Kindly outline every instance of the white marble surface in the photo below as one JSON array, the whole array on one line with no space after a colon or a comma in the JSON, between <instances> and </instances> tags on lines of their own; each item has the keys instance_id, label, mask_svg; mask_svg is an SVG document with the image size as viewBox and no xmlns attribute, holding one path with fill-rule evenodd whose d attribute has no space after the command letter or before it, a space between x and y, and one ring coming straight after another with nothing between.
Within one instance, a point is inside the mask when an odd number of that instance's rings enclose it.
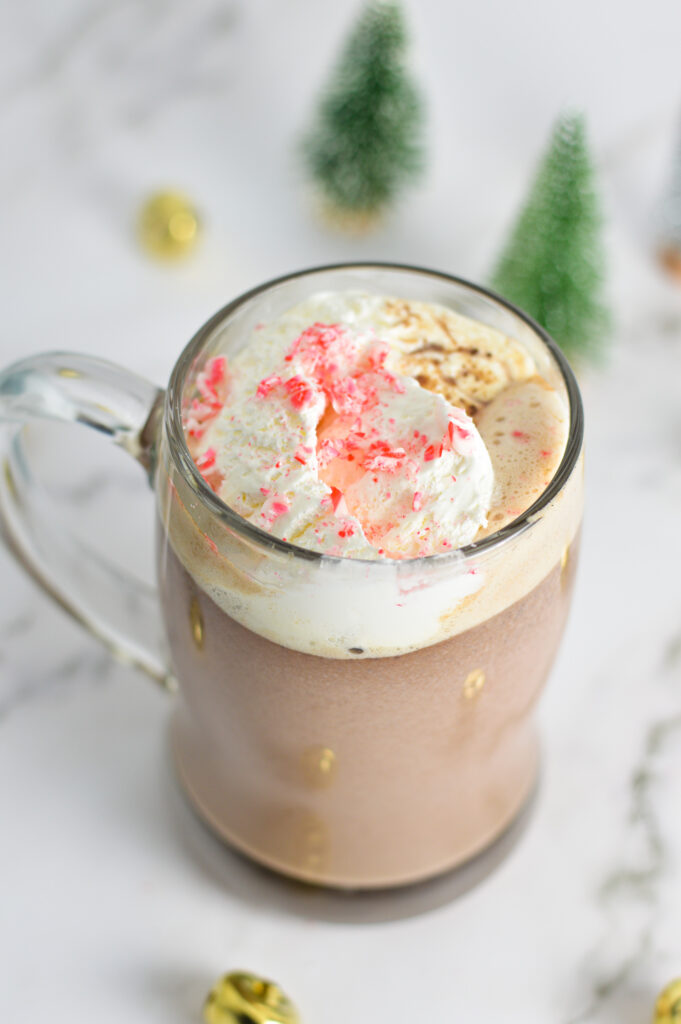
<instances>
[{"instance_id":1,"label":"white marble surface","mask_svg":"<svg viewBox=\"0 0 681 1024\"><path fill-rule=\"evenodd\" d=\"M0 549L0 815L3 825L0 883L0 1020L153 1024L196 1023L207 988L220 972L241 966L275 977L298 1000L307 1024L431 1020L631 1024L648 1020L657 988L681 971L681 515L681 292L659 275L648 254L645 218L671 143L669 128L678 94L678 8L662 0L648 2L645 19L613 2L536 7L530 3L446 6L430 0L410 5L419 71L431 104L431 172L380 234L357 242L333 238L308 215L291 145L355 3L314 4L309 0L103 2L30 0L3 10L1 99L3 227L0 237L3 296L2 362L57 345L107 355L162 383L191 331L230 296L275 273L322 261L371 257L401 259L481 278L490 262L552 117L565 101L587 107L610 212L611 289L618 325L611 361L585 380L588 429L588 500L582 560L571 621L542 709L544 772L534 807L501 850L462 873L406 892L359 898L299 889L246 864L208 834L184 804L172 777L165 739L170 701L132 671L117 666L41 596ZM125 563L150 570L151 499L138 468L92 439L80 439L87 469L64 470L81 529L102 537ZM165 183L184 186L202 206L206 225L202 249L186 265L168 269L148 262L135 246L130 225L140 198Z\"/></svg>"}]
</instances>

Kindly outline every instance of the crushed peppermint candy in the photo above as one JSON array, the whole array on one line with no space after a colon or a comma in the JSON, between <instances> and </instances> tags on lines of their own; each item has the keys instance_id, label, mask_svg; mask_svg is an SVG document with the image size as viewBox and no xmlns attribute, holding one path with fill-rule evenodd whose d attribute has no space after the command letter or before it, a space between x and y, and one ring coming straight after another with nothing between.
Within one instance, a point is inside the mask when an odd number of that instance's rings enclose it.
<instances>
[{"instance_id":1,"label":"crushed peppermint candy","mask_svg":"<svg viewBox=\"0 0 681 1024\"><path fill-rule=\"evenodd\" d=\"M492 484L489 456L467 413L392 368L393 345L376 331L329 318L312 318L294 333L283 330L288 314L269 325L259 325L251 342L233 360L228 371L225 357L210 360L200 374L183 423L197 467L211 487L239 513L275 535L340 556L395 558L416 557L466 542L484 521Z\"/></svg>"}]
</instances>

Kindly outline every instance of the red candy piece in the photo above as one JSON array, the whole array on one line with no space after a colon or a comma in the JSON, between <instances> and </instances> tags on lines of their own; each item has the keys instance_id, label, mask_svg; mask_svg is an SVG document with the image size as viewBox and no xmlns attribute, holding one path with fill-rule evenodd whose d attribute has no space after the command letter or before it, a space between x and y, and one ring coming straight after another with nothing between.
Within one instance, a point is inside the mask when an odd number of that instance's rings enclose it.
<instances>
[{"instance_id":1,"label":"red candy piece","mask_svg":"<svg viewBox=\"0 0 681 1024\"><path fill-rule=\"evenodd\" d=\"M440 457L442 455L444 447L443 442L438 445L430 445L425 449L424 456L424 461L428 462Z\"/></svg>"},{"instance_id":2,"label":"red candy piece","mask_svg":"<svg viewBox=\"0 0 681 1024\"><path fill-rule=\"evenodd\" d=\"M217 454L215 449L211 447L207 449L198 459L196 463L197 467L202 473L207 470L212 468L215 464Z\"/></svg>"},{"instance_id":3,"label":"red candy piece","mask_svg":"<svg viewBox=\"0 0 681 1024\"><path fill-rule=\"evenodd\" d=\"M267 396L271 391L282 383L282 378L277 375L272 375L262 379L259 384L256 391L256 395L263 398Z\"/></svg>"},{"instance_id":4,"label":"red candy piece","mask_svg":"<svg viewBox=\"0 0 681 1024\"><path fill-rule=\"evenodd\" d=\"M302 444L300 444L296 450L294 454L294 459L303 465L306 465L308 456L312 453L312 448Z\"/></svg>"},{"instance_id":5,"label":"red candy piece","mask_svg":"<svg viewBox=\"0 0 681 1024\"><path fill-rule=\"evenodd\" d=\"M285 496L275 494L269 503L266 502L261 513L261 517L271 524L278 518L286 513L289 509L289 503Z\"/></svg>"},{"instance_id":6,"label":"red candy piece","mask_svg":"<svg viewBox=\"0 0 681 1024\"><path fill-rule=\"evenodd\" d=\"M312 387L302 378L296 375L285 382L284 386L290 397L291 403L294 407L299 409L309 404L314 399L314 393Z\"/></svg>"},{"instance_id":7,"label":"red candy piece","mask_svg":"<svg viewBox=\"0 0 681 1024\"><path fill-rule=\"evenodd\" d=\"M343 498L343 494L339 489L335 487L331 487L331 500L334 513L337 511L339 504Z\"/></svg>"}]
</instances>

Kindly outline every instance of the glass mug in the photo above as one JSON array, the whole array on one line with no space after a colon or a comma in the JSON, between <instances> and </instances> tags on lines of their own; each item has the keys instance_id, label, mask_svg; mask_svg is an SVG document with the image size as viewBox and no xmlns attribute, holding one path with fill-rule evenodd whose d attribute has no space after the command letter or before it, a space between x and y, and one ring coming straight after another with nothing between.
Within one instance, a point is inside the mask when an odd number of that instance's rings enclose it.
<instances>
[{"instance_id":1,"label":"glass mug","mask_svg":"<svg viewBox=\"0 0 681 1024\"><path fill-rule=\"evenodd\" d=\"M513 821L533 789L539 756L532 713L561 639L570 598L583 496L583 413L576 381L562 353L540 328L521 312L482 288L443 274L396 265L360 264L313 269L272 281L231 302L201 328L179 357L166 392L102 360L57 352L17 362L0 376L0 419L3 429L0 511L4 538L25 568L54 598L119 657L140 667L174 693L172 744L181 783L201 816L230 844L275 870L307 881L341 887L374 888L416 881L459 865L492 842ZM316 291L354 289L442 304L510 334L527 347L544 377L563 396L571 416L566 450L553 480L532 506L508 526L460 550L418 559L373 562L330 557L281 541L238 516L217 497L197 470L183 438L182 414L195 392L197 373L218 352L237 353L258 322L270 320ZM107 435L142 464L156 493L158 591L149 590L102 559L85 556L76 539L55 531L29 468L22 426L33 419L76 421Z\"/></svg>"}]
</instances>

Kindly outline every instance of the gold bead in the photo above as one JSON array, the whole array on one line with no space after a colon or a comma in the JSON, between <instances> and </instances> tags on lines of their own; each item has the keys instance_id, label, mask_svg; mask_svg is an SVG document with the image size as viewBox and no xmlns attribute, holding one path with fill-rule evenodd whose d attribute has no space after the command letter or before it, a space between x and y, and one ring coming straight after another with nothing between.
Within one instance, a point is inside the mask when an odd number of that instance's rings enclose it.
<instances>
[{"instance_id":1,"label":"gold bead","mask_svg":"<svg viewBox=\"0 0 681 1024\"><path fill-rule=\"evenodd\" d=\"M205 1024L299 1024L300 1019L296 1008L278 986L273 982L246 972L234 972L222 977L210 992L204 1004L203 1013Z\"/></svg>"},{"instance_id":2,"label":"gold bead","mask_svg":"<svg viewBox=\"0 0 681 1024\"><path fill-rule=\"evenodd\" d=\"M303 755L302 762L304 775L308 783L315 788L324 788L330 785L335 774L336 766L336 756L333 750L327 747L316 746L308 748Z\"/></svg>"},{"instance_id":3,"label":"gold bead","mask_svg":"<svg viewBox=\"0 0 681 1024\"><path fill-rule=\"evenodd\" d=\"M163 259L172 259L187 254L196 242L199 232L199 220L197 212L190 200L181 193L166 191L153 194L143 205L140 211L138 225L138 233L141 244L153 256Z\"/></svg>"},{"instance_id":4,"label":"gold bead","mask_svg":"<svg viewBox=\"0 0 681 1024\"><path fill-rule=\"evenodd\" d=\"M469 673L464 682L463 688L463 692L466 699L472 699L476 697L483 688L485 681L485 673L480 669L475 669Z\"/></svg>"},{"instance_id":5,"label":"gold bead","mask_svg":"<svg viewBox=\"0 0 681 1024\"><path fill-rule=\"evenodd\" d=\"M677 978L665 987L660 994L656 1002L653 1020L653 1024L681 1024L681 978Z\"/></svg>"},{"instance_id":6,"label":"gold bead","mask_svg":"<svg viewBox=\"0 0 681 1024\"><path fill-rule=\"evenodd\" d=\"M301 837L301 854L300 861L303 868L313 871L320 871L325 867L328 861L328 834L327 829L322 820L314 815L310 815L303 825Z\"/></svg>"},{"instance_id":7,"label":"gold bead","mask_svg":"<svg viewBox=\"0 0 681 1024\"><path fill-rule=\"evenodd\" d=\"M193 597L191 601L189 613L190 624L192 636L194 643L198 650L202 650L204 645L204 625L203 618L197 598Z\"/></svg>"}]
</instances>

